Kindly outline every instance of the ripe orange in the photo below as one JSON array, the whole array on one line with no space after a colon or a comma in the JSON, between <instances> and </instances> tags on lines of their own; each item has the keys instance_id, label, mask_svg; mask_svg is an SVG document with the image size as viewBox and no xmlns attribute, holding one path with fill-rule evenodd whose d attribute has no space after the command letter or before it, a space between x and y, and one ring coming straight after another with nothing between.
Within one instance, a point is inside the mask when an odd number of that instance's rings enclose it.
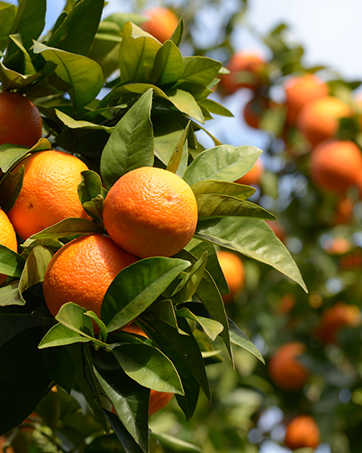
<instances>
[{"instance_id":1,"label":"ripe orange","mask_svg":"<svg viewBox=\"0 0 362 453\"><path fill-rule=\"evenodd\" d=\"M325 309L322 313L319 326L318 327L316 333L324 343L336 343L338 332L345 327L357 326L361 321L361 315L359 307L355 305L350 305L343 302L339 302L334 305Z\"/></svg>"},{"instance_id":2,"label":"ripe orange","mask_svg":"<svg viewBox=\"0 0 362 453\"><path fill-rule=\"evenodd\" d=\"M131 253L142 258L154 256L171 256L177 253L188 244L194 234L198 218L197 202L191 188L182 178L171 172L163 169L152 167L141 167L125 174L110 188L105 200L103 214L104 225L112 239L120 246Z\"/></svg>"},{"instance_id":3,"label":"ripe orange","mask_svg":"<svg viewBox=\"0 0 362 453\"><path fill-rule=\"evenodd\" d=\"M42 120L38 108L28 99L19 93L7 92L0 92L0 145L7 143L12 144L30 147L34 146L42 136Z\"/></svg>"},{"instance_id":4,"label":"ripe orange","mask_svg":"<svg viewBox=\"0 0 362 453\"><path fill-rule=\"evenodd\" d=\"M321 189L326 189L337 193L344 194L349 187L353 185L358 185L358 180L362 171L362 153L360 149L354 142L346 140L344 141L331 139L322 142L315 148L311 154L310 167L311 173L311 177L317 187Z\"/></svg>"},{"instance_id":5,"label":"ripe orange","mask_svg":"<svg viewBox=\"0 0 362 453\"><path fill-rule=\"evenodd\" d=\"M296 342L289 342L278 348L271 358L268 364L268 369L269 375L273 383L279 388L285 391L297 391L302 389L309 377L309 373L305 366L298 360L298 356L305 353L305 347L302 343Z\"/></svg>"},{"instance_id":6,"label":"ripe orange","mask_svg":"<svg viewBox=\"0 0 362 453\"><path fill-rule=\"evenodd\" d=\"M17 233L22 239L26 239L30 236L68 217L88 217L82 206L78 196L77 186L81 181L81 172L88 169L85 163L75 156L64 152L50 150L35 153L25 158L13 171L17 171L23 164L25 168L24 180L22 188L13 208L9 211L9 217Z\"/></svg>"},{"instance_id":7,"label":"ripe orange","mask_svg":"<svg viewBox=\"0 0 362 453\"><path fill-rule=\"evenodd\" d=\"M267 99L260 96L255 96L249 101L245 104L243 111L243 116L245 121L247 125L253 128L258 129L260 120L262 116L265 111L269 106Z\"/></svg>"},{"instance_id":8,"label":"ripe orange","mask_svg":"<svg viewBox=\"0 0 362 453\"><path fill-rule=\"evenodd\" d=\"M175 13L169 9L164 7L153 7L145 11L145 15L149 20L143 23L141 26L142 29L153 36L162 43L169 39L170 39L178 24L179 20Z\"/></svg>"},{"instance_id":9,"label":"ripe orange","mask_svg":"<svg viewBox=\"0 0 362 453\"><path fill-rule=\"evenodd\" d=\"M109 286L118 273L124 268L136 262L137 258L119 247L109 237L98 234L94 234L74 239L58 250L52 258L48 266L44 277L43 288L45 300L49 310L54 317L66 302L73 302L88 310L94 311L99 317L103 298Z\"/></svg>"},{"instance_id":10,"label":"ripe orange","mask_svg":"<svg viewBox=\"0 0 362 453\"><path fill-rule=\"evenodd\" d=\"M17 243L16 234L14 228L5 212L0 208L0 244L7 247L16 252L17 250ZM7 277L6 275L0 273L0 285L3 284Z\"/></svg>"},{"instance_id":11,"label":"ripe orange","mask_svg":"<svg viewBox=\"0 0 362 453\"><path fill-rule=\"evenodd\" d=\"M173 396L173 393L164 392L160 392L153 389L152 388L150 392L149 405L149 415L152 415L160 410L168 404L171 400ZM127 332L134 333L146 337L146 334L135 324L131 324L121 329Z\"/></svg>"},{"instance_id":12,"label":"ripe orange","mask_svg":"<svg viewBox=\"0 0 362 453\"><path fill-rule=\"evenodd\" d=\"M348 117L352 116L353 112L350 106L340 99L332 96L324 96L309 102L301 109L297 121L297 128L303 133L310 144L314 147L322 141L333 137L337 132L339 124L339 119L343 117Z\"/></svg>"},{"instance_id":13,"label":"ripe orange","mask_svg":"<svg viewBox=\"0 0 362 453\"><path fill-rule=\"evenodd\" d=\"M243 176L235 181L236 183L248 185L259 185L261 180L262 175L264 171L264 166L261 159L259 158L249 172L248 172Z\"/></svg>"},{"instance_id":14,"label":"ripe orange","mask_svg":"<svg viewBox=\"0 0 362 453\"><path fill-rule=\"evenodd\" d=\"M261 84L262 79L261 72L265 69L266 63L263 57L252 51L238 51L233 54L226 65L226 68L231 72L222 76L220 80L220 85L226 95L231 95L241 88L248 88L254 90Z\"/></svg>"},{"instance_id":15,"label":"ripe orange","mask_svg":"<svg viewBox=\"0 0 362 453\"><path fill-rule=\"evenodd\" d=\"M296 417L289 423L287 427L284 441L286 446L292 450L303 448L310 448L314 449L317 448L320 442L320 432L318 427L315 421L311 416L307 415L301 415Z\"/></svg>"},{"instance_id":16,"label":"ripe orange","mask_svg":"<svg viewBox=\"0 0 362 453\"><path fill-rule=\"evenodd\" d=\"M242 261L240 257L234 253L224 250L222 250L217 252L219 263L224 275L230 290L230 294L222 296L225 303L229 303L232 302L238 292L243 288L245 279L244 266Z\"/></svg>"},{"instance_id":17,"label":"ripe orange","mask_svg":"<svg viewBox=\"0 0 362 453\"><path fill-rule=\"evenodd\" d=\"M328 95L328 87L326 83L314 74L305 74L303 75L293 76L287 79L284 85L284 89L286 98L285 106L286 104L287 114L286 121L289 125L295 123L301 110L308 102Z\"/></svg>"}]
</instances>

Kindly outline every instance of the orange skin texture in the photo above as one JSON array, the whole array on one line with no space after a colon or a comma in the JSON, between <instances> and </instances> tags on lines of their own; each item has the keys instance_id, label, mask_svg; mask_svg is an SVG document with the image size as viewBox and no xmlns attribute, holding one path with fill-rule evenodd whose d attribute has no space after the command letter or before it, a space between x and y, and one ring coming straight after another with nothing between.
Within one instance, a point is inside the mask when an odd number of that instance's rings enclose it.
<instances>
[{"instance_id":1,"label":"orange skin texture","mask_svg":"<svg viewBox=\"0 0 362 453\"><path fill-rule=\"evenodd\" d=\"M16 234L14 228L5 212L0 208L0 244L7 247L13 251L17 252L17 243ZM0 273L0 285L3 284L7 277L6 275Z\"/></svg>"},{"instance_id":2,"label":"orange skin texture","mask_svg":"<svg viewBox=\"0 0 362 453\"><path fill-rule=\"evenodd\" d=\"M181 178L175 174L163 169L152 167L142 167L125 174L110 188L105 200L103 214L104 225L111 238L120 246L131 253L142 258L157 256L169 257L177 253L188 244L195 232L198 218L198 211L196 199L189 185Z\"/></svg>"},{"instance_id":3,"label":"orange skin texture","mask_svg":"<svg viewBox=\"0 0 362 453\"><path fill-rule=\"evenodd\" d=\"M339 124L339 119L343 117L351 117L353 112L350 106L340 99L332 96L324 96L309 102L301 109L297 121L297 127L305 136L308 142L314 147L324 140L331 138L336 134Z\"/></svg>"},{"instance_id":4,"label":"orange skin texture","mask_svg":"<svg viewBox=\"0 0 362 453\"><path fill-rule=\"evenodd\" d=\"M295 123L302 108L311 101L328 95L328 87L326 83L314 74L303 74L305 75L289 77L284 86L286 99L285 103L287 111L287 116L286 121L288 125L295 124Z\"/></svg>"},{"instance_id":5,"label":"orange skin texture","mask_svg":"<svg viewBox=\"0 0 362 453\"><path fill-rule=\"evenodd\" d=\"M156 7L148 9L144 15L150 19L141 25L142 29L153 36L158 40L163 43L167 40L170 39L177 26L179 21L177 17L174 12L167 8L163 7Z\"/></svg>"},{"instance_id":6,"label":"orange skin texture","mask_svg":"<svg viewBox=\"0 0 362 453\"><path fill-rule=\"evenodd\" d=\"M237 183L247 185L259 185L261 180L262 175L264 171L264 166L261 159L259 158L249 172L248 172L243 176L235 181L235 183Z\"/></svg>"},{"instance_id":7,"label":"orange skin texture","mask_svg":"<svg viewBox=\"0 0 362 453\"><path fill-rule=\"evenodd\" d=\"M226 95L231 95L241 88L248 88L254 90L260 85L261 81L259 74L262 72L265 67L266 63L264 59L256 53L247 51L238 51L233 54L225 67L231 72L222 76L220 80L220 85L224 90ZM248 72L255 76L255 80L254 83L248 82L242 82L238 81L238 72Z\"/></svg>"},{"instance_id":8,"label":"orange skin texture","mask_svg":"<svg viewBox=\"0 0 362 453\"><path fill-rule=\"evenodd\" d=\"M302 343L296 342L290 342L281 346L274 354L271 358L268 364L268 370L270 378L275 385L282 390L292 392L300 390L303 388L309 377L308 371L302 363L298 360L298 356L303 354L305 351L305 347Z\"/></svg>"},{"instance_id":9,"label":"orange skin texture","mask_svg":"<svg viewBox=\"0 0 362 453\"><path fill-rule=\"evenodd\" d=\"M311 177L317 187L323 189L335 192L343 195L350 186L358 185L358 180L362 171L362 153L360 149L354 142L346 140L344 141L331 139L321 143L315 148L311 154L310 166L311 172Z\"/></svg>"},{"instance_id":10,"label":"orange skin texture","mask_svg":"<svg viewBox=\"0 0 362 453\"><path fill-rule=\"evenodd\" d=\"M120 271L126 267L136 262L137 258L119 247L107 236L92 234L74 239L58 250L52 258L48 266L44 277L43 288L45 300L49 310L54 317L62 306L69 301L79 305L87 310L94 311L100 318L101 305L105 294L109 286Z\"/></svg>"},{"instance_id":11,"label":"orange skin texture","mask_svg":"<svg viewBox=\"0 0 362 453\"><path fill-rule=\"evenodd\" d=\"M318 327L316 333L324 343L331 344L335 344L337 341L337 337L340 330L346 327L351 327L359 325L361 321L361 315L359 307L355 305L350 305L343 302L339 302L331 307L325 309L322 313L319 326Z\"/></svg>"},{"instance_id":12,"label":"orange skin texture","mask_svg":"<svg viewBox=\"0 0 362 453\"><path fill-rule=\"evenodd\" d=\"M42 136L42 120L37 107L28 99L20 94L6 91L0 93L0 145L7 143L31 147L35 145Z\"/></svg>"},{"instance_id":13,"label":"orange skin texture","mask_svg":"<svg viewBox=\"0 0 362 453\"><path fill-rule=\"evenodd\" d=\"M292 450L295 450L301 448L309 448L316 449L320 443L320 432L318 427L315 421L311 416L307 415L301 415L296 417L289 423L287 427L284 441L286 446Z\"/></svg>"},{"instance_id":14,"label":"orange skin texture","mask_svg":"<svg viewBox=\"0 0 362 453\"><path fill-rule=\"evenodd\" d=\"M49 150L32 154L24 159L14 170L15 173L23 164L25 168L23 185L20 194L8 215L18 235L24 240L43 229L69 217L88 217L82 206L78 196L78 185L81 181L81 172L89 169L85 163L73 155L64 152Z\"/></svg>"},{"instance_id":15,"label":"orange skin texture","mask_svg":"<svg viewBox=\"0 0 362 453\"><path fill-rule=\"evenodd\" d=\"M171 400L173 396L173 393L164 392L160 392L153 389L150 390L149 407L149 415L152 415L160 410L168 404ZM137 334L146 337L146 334L135 324L131 324L121 329L127 332Z\"/></svg>"},{"instance_id":16,"label":"orange skin texture","mask_svg":"<svg viewBox=\"0 0 362 453\"><path fill-rule=\"evenodd\" d=\"M239 256L232 252L224 250L217 252L219 263L224 275L230 290L230 294L221 296L226 304L232 302L236 294L243 288L245 280L245 275L243 262Z\"/></svg>"}]
</instances>

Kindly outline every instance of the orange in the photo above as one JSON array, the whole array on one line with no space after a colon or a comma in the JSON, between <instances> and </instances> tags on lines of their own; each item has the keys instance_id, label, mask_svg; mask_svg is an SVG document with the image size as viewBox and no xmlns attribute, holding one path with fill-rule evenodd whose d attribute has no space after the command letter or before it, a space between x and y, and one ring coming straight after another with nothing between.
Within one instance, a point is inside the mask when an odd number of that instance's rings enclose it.
<instances>
[{"instance_id":1,"label":"orange","mask_svg":"<svg viewBox=\"0 0 362 453\"><path fill-rule=\"evenodd\" d=\"M226 67L230 72L230 73L223 75L220 80L220 85L226 95L231 95L241 88L248 88L254 90L262 83L262 77L261 75L266 66L264 58L252 51L238 51L233 54L226 65Z\"/></svg>"},{"instance_id":2,"label":"orange","mask_svg":"<svg viewBox=\"0 0 362 453\"><path fill-rule=\"evenodd\" d=\"M259 128L260 119L265 111L269 106L267 99L260 96L256 96L246 103L244 107L243 114L244 119L247 125L258 130Z\"/></svg>"},{"instance_id":3,"label":"orange","mask_svg":"<svg viewBox=\"0 0 362 453\"><path fill-rule=\"evenodd\" d=\"M145 15L149 20L143 23L141 26L142 29L153 36L162 43L171 38L171 37L177 26L179 21L177 17L174 12L167 8L163 7L153 7L145 11Z\"/></svg>"},{"instance_id":4,"label":"orange","mask_svg":"<svg viewBox=\"0 0 362 453\"><path fill-rule=\"evenodd\" d=\"M119 247L109 237L98 234L92 234L74 239L58 250L52 258L48 266L44 277L43 290L46 303L51 314L55 317L62 305L68 302L73 302L88 310L94 311L99 317L103 298L109 286L120 271L124 268L136 262L137 258Z\"/></svg>"},{"instance_id":5,"label":"orange","mask_svg":"<svg viewBox=\"0 0 362 453\"><path fill-rule=\"evenodd\" d=\"M177 253L188 244L194 234L198 218L198 211L196 199L191 188L182 178L171 172L163 169L152 167L141 167L125 174L110 188L105 200L103 214L104 225L112 239L120 246L131 253L142 258L154 256L171 256Z\"/></svg>"},{"instance_id":6,"label":"orange","mask_svg":"<svg viewBox=\"0 0 362 453\"><path fill-rule=\"evenodd\" d=\"M352 247L352 243L347 239L344 237L336 237L334 238L328 239L324 242L323 246L327 253L331 254L338 255L344 254L350 251Z\"/></svg>"},{"instance_id":7,"label":"orange","mask_svg":"<svg viewBox=\"0 0 362 453\"><path fill-rule=\"evenodd\" d=\"M17 243L16 234L14 228L5 212L0 208L0 244L7 247L12 250L16 252L17 250ZM7 277L6 275L0 273L0 285L3 284Z\"/></svg>"},{"instance_id":8,"label":"orange","mask_svg":"<svg viewBox=\"0 0 362 453\"><path fill-rule=\"evenodd\" d=\"M336 211L334 219L334 223L336 224L340 224L349 223L353 218L354 207L354 203L351 199L347 197L343 197L338 200L336 208Z\"/></svg>"},{"instance_id":9,"label":"orange","mask_svg":"<svg viewBox=\"0 0 362 453\"><path fill-rule=\"evenodd\" d=\"M248 172L243 176L235 181L236 183L248 185L259 185L261 180L262 175L264 171L264 166L261 159L259 158L249 172Z\"/></svg>"},{"instance_id":10,"label":"orange","mask_svg":"<svg viewBox=\"0 0 362 453\"><path fill-rule=\"evenodd\" d=\"M35 153L25 158L13 171L17 171L24 164L25 170L23 186L14 206L8 214L16 232L23 240L39 231L69 217L88 217L82 206L78 196L78 185L81 181L81 172L88 169L85 163L75 156L64 152L50 150Z\"/></svg>"},{"instance_id":11,"label":"orange","mask_svg":"<svg viewBox=\"0 0 362 453\"><path fill-rule=\"evenodd\" d=\"M286 314L290 312L292 310L296 303L296 298L294 294L291 294L287 293L281 297L279 304L277 308L277 312L281 314Z\"/></svg>"},{"instance_id":12,"label":"orange","mask_svg":"<svg viewBox=\"0 0 362 453\"><path fill-rule=\"evenodd\" d=\"M230 291L230 294L222 296L225 303L229 303L232 302L238 292L243 288L245 279L244 266L242 261L240 257L234 253L224 250L217 252L219 263L224 275Z\"/></svg>"},{"instance_id":13,"label":"orange","mask_svg":"<svg viewBox=\"0 0 362 453\"><path fill-rule=\"evenodd\" d=\"M303 133L310 144L314 147L322 141L333 137L337 132L339 125L339 119L343 117L351 117L353 112L350 106L339 98L331 96L324 96L308 102L300 111L297 121L297 128Z\"/></svg>"},{"instance_id":14,"label":"orange","mask_svg":"<svg viewBox=\"0 0 362 453\"><path fill-rule=\"evenodd\" d=\"M149 415L152 415L160 410L168 404L171 400L173 396L173 393L164 392L160 392L153 389L152 388L150 392L149 405ZM134 333L146 337L146 334L135 324L131 324L121 329L127 332Z\"/></svg>"},{"instance_id":15,"label":"orange","mask_svg":"<svg viewBox=\"0 0 362 453\"><path fill-rule=\"evenodd\" d=\"M287 111L287 115L286 120L287 124L294 124L296 121L300 111L308 102L328 95L328 87L326 83L314 74L305 74L303 75L293 76L287 79L284 85L284 89L286 98L285 104Z\"/></svg>"},{"instance_id":16,"label":"orange","mask_svg":"<svg viewBox=\"0 0 362 453\"><path fill-rule=\"evenodd\" d=\"M287 391L297 391L302 389L309 377L308 369L298 360L298 356L305 353L305 347L302 343L296 342L289 342L278 348L272 356L268 364L268 370L270 378L275 385L282 390Z\"/></svg>"},{"instance_id":17,"label":"orange","mask_svg":"<svg viewBox=\"0 0 362 453\"><path fill-rule=\"evenodd\" d=\"M316 333L324 343L336 343L338 332L345 327L357 326L361 320L360 310L358 306L354 305L350 305L343 302L339 302L334 305L324 310L321 315L320 323L317 329Z\"/></svg>"},{"instance_id":18,"label":"orange","mask_svg":"<svg viewBox=\"0 0 362 453\"><path fill-rule=\"evenodd\" d=\"M19 93L7 92L0 92L0 145L7 143L12 144L30 147L34 146L42 136L42 120L38 108L28 99Z\"/></svg>"},{"instance_id":19,"label":"orange","mask_svg":"<svg viewBox=\"0 0 362 453\"><path fill-rule=\"evenodd\" d=\"M358 186L358 180L362 171L362 154L360 149L354 142L346 140L344 141L331 139L321 143L315 148L311 154L310 167L311 173L311 177L317 187L338 193L344 194L348 188L354 185Z\"/></svg>"},{"instance_id":20,"label":"orange","mask_svg":"<svg viewBox=\"0 0 362 453\"><path fill-rule=\"evenodd\" d=\"M320 443L320 432L318 427L315 421L312 416L306 415L299 415L292 420L287 426L285 437L284 441L286 446L292 450L303 448L309 448L316 449Z\"/></svg>"}]
</instances>

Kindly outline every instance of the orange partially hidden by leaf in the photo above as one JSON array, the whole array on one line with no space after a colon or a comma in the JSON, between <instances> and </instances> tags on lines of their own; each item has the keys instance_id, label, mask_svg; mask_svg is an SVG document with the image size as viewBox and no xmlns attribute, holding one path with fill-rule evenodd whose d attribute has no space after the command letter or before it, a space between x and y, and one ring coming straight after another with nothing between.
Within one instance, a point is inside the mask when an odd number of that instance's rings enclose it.
<instances>
[{"instance_id":1,"label":"orange partially hidden by leaf","mask_svg":"<svg viewBox=\"0 0 362 453\"><path fill-rule=\"evenodd\" d=\"M297 121L297 128L303 133L310 144L314 147L324 140L332 138L336 135L339 125L339 120L344 117L351 117L353 113L352 108L346 103L337 97L329 96L324 96L307 103L300 111Z\"/></svg>"},{"instance_id":2,"label":"orange partially hidden by leaf","mask_svg":"<svg viewBox=\"0 0 362 453\"><path fill-rule=\"evenodd\" d=\"M196 199L191 188L182 178L171 172L163 169L152 167L142 167L131 171L119 178L109 191L104 202L103 218L105 227L108 233L117 244L131 253L142 258L157 256L169 257L177 253L189 243L195 231L198 218L198 211Z\"/></svg>"},{"instance_id":3,"label":"orange partially hidden by leaf","mask_svg":"<svg viewBox=\"0 0 362 453\"><path fill-rule=\"evenodd\" d=\"M0 244L7 247L12 250L16 252L17 250L17 243L16 234L14 228L5 212L0 208ZM6 280L7 276L3 274L0 274L0 286Z\"/></svg>"},{"instance_id":4,"label":"orange partially hidden by leaf","mask_svg":"<svg viewBox=\"0 0 362 453\"><path fill-rule=\"evenodd\" d=\"M262 73L266 66L266 62L263 57L252 51L238 51L233 54L226 65L226 67L230 72L222 76L220 80L220 86L226 95L231 95L241 88L248 88L254 90L262 83Z\"/></svg>"},{"instance_id":5,"label":"orange partially hidden by leaf","mask_svg":"<svg viewBox=\"0 0 362 453\"><path fill-rule=\"evenodd\" d=\"M49 150L32 154L21 161L14 170L15 173L23 165L25 169L23 185L15 204L8 214L16 232L24 240L43 229L69 217L88 217L79 199L78 192L78 186L81 181L81 172L89 169L87 165L78 158L65 152Z\"/></svg>"},{"instance_id":6,"label":"orange partially hidden by leaf","mask_svg":"<svg viewBox=\"0 0 362 453\"><path fill-rule=\"evenodd\" d=\"M235 181L236 183L248 185L259 185L261 180L262 175L264 171L264 166L261 159L259 158L249 172L248 172L243 176Z\"/></svg>"},{"instance_id":7,"label":"orange partially hidden by leaf","mask_svg":"<svg viewBox=\"0 0 362 453\"><path fill-rule=\"evenodd\" d=\"M310 165L311 177L313 181L318 188L327 190L344 195L348 188L354 185L358 186L358 182L362 171L362 153L360 149L354 142L347 140L331 140L322 141L312 152L311 155Z\"/></svg>"},{"instance_id":8,"label":"orange partially hidden by leaf","mask_svg":"<svg viewBox=\"0 0 362 453\"><path fill-rule=\"evenodd\" d=\"M285 437L285 445L292 450L304 448L309 448L316 449L320 443L320 432L318 427L315 421L311 416L307 415L301 415L294 418L287 426Z\"/></svg>"},{"instance_id":9,"label":"orange partially hidden by leaf","mask_svg":"<svg viewBox=\"0 0 362 453\"><path fill-rule=\"evenodd\" d=\"M169 39L170 39L178 24L179 20L175 13L169 9L164 7L152 7L145 11L144 15L149 19L141 25L142 29L153 36L162 43Z\"/></svg>"},{"instance_id":10,"label":"orange partially hidden by leaf","mask_svg":"<svg viewBox=\"0 0 362 453\"><path fill-rule=\"evenodd\" d=\"M244 266L242 261L240 257L234 253L226 250L217 251L217 255L219 262L221 268L227 283L229 287L230 293L222 296L225 303L229 303L233 301L238 292L243 288L245 279Z\"/></svg>"},{"instance_id":11,"label":"orange partially hidden by leaf","mask_svg":"<svg viewBox=\"0 0 362 453\"><path fill-rule=\"evenodd\" d=\"M302 343L296 342L289 342L278 348L271 358L268 364L268 369L269 375L273 383L279 388L286 391L297 391L302 389L309 377L309 373L305 366L298 360L298 356L302 355L305 351L305 347Z\"/></svg>"},{"instance_id":12,"label":"orange partially hidden by leaf","mask_svg":"<svg viewBox=\"0 0 362 453\"><path fill-rule=\"evenodd\" d=\"M34 146L42 136L42 120L38 109L29 99L18 93L4 91L0 93L0 146L6 143L25 146L30 148Z\"/></svg>"},{"instance_id":13,"label":"orange partially hidden by leaf","mask_svg":"<svg viewBox=\"0 0 362 453\"><path fill-rule=\"evenodd\" d=\"M301 110L308 102L328 95L328 86L324 81L314 74L302 74L304 75L299 75L288 78L284 85L286 99L285 104L287 111L286 123L290 125L295 123Z\"/></svg>"},{"instance_id":14,"label":"orange partially hidden by leaf","mask_svg":"<svg viewBox=\"0 0 362 453\"><path fill-rule=\"evenodd\" d=\"M323 311L320 319L320 323L317 329L316 333L324 343L335 343L337 339L337 336L341 329L348 327L358 326L361 322L361 313L359 307L355 305L347 304L343 302L339 302Z\"/></svg>"},{"instance_id":15,"label":"orange partially hidden by leaf","mask_svg":"<svg viewBox=\"0 0 362 453\"><path fill-rule=\"evenodd\" d=\"M43 290L46 303L52 315L56 316L61 306L68 302L72 302L96 313L99 318L103 298L109 286L118 273L124 268L136 262L137 258L119 247L109 237L98 234L94 234L74 239L58 250L49 263L44 277Z\"/></svg>"}]
</instances>

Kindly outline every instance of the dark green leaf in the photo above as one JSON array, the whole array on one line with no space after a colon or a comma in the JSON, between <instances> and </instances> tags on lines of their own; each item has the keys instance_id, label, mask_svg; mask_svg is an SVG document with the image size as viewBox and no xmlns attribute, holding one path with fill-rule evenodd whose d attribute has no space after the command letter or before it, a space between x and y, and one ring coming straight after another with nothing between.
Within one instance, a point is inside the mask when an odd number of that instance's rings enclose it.
<instances>
[{"instance_id":1,"label":"dark green leaf","mask_svg":"<svg viewBox=\"0 0 362 453\"><path fill-rule=\"evenodd\" d=\"M24 300L21 296L18 289L19 283L19 281L16 281L0 287L0 306L4 306L3 307L11 305L25 305L25 301Z\"/></svg>"},{"instance_id":2,"label":"dark green leaf","mask_svg":"<svg viewBox=\"0 0 362 453\"><path fill-rule=\"evenodd\" d=\"M16 13L16 9L15 5L3 4L0 7L0 51L2 52L6 46L8 41L8 36L10 32Z\"/></svg>"},{"instance_id":3,"label":"dark green leaf","mask_svg":"<svg viewBox=\"0 0 362 453\"><path fill-rule=\"evenodd\" d=\"M124 269L118 274L109 287L106 293L102 304L101 313L101 318L107 325L108 331L110 332L122 327L136 318L157 299L170 284L184 269L191 264L187 261L173 258L157 257L142 259Z\"/></svg>"},{"instance_id":4,"label":"dark green leaf","mask_svg":"<svg viewBox=\"0 0 362 453\"><path fill-rule=\"evenodd\" d=\"M3 274L14 277L20 277L21 274L26 262L24 258L20 255L5 246L0 244L0 274Z\"/></svg>"},{"instance_id":5,"label":"dark green leaf","mask_svg":"<svg viewBox=\"0 0 362 453\"><path fill-rule=\"evenodd\" d=\"M26 87L41 77L40 73L29 75L24 75L14 70L7 68L0 60L0 81L2 86L2 90L5 91L19 89Z\"/></svg>"},{"instance_id":6,"label":"dark green leaf","mask_svg":"<svg viewBox=\"0 0 362 453\"><path fill-rule=\"evenodd\" d=\"M157 439L161 444L163 446L169 451L173 453L202 453L202 450L198 447L182 440L165 433L155 432L153 429L151 435L150 433L151 438Z\"/></svg>"},{"instance_id":7,"label":"dark green leaf","mask_svg":"<svg viewBox=\"0 0 362 453\"><path fill-rule=\"evenodd\" d=\"M39 344L39 349L43 349L68 345L75 343L85 343L91 341L88 337L82 335L67 327L60 323L55 325L48 331Z\"/></svg>"},{"instance_id":8,"label":"dark green leaf","mask_svg":"<svg viewBox=\"0 0 362 453\"><path fill-rule=\"evenodd\" d=\"M236 345L246 350L258 358L261 362L265 364L264 359L259 351L253 343L249 339L236 325L230 318L229 320L229 325L231 342Z\"/></svg>"},{"instance_id":9,"label":"dark green leaf","mask_svg":"<svg viewBox=\"0 0 362 453\"><path fill-rule=\"evenodd\" d=\"M102 153L101 160L101 172L103 180L108 188L112 186L120 177L128 171L143 166L152 166L154 159L154 148L152 124L150 119L152 103L152 90L148 90L128 111L117 124L108 141Z\"/></svg>"},{"instance_id":10,"label":"dark green leaf","mask_svg":"<svg viewBox=\"0 0 362 453\"><path fill-rule=\"evenodd\" d=\"M204 151L197 156L185 172L184 179L190 186L204 180L235 181L248 172L254 165L262 151L256 147L246 146L235 147L228 145L221 145Z\"/></svg>"},{"instance_id":11,"label":"dark green leaf","mask_svg":"<svg viewBox=\"0 0 362 453\"><path fill-rule=\"evenodd\" d=\"M44 280L44 276L48 265L53 255L51 251L44 247L40 246L36 246L30 253L27 259L19 281L19 287L18 289L21 295L29 288L35 284L40 283Z\"/></svg>"},{"instance_id":12,"label":"dark green leaf","mask_svg":"<svg viewBox=\"0 0 362 453\"><path fill-rule=\"evenodd\" d=\"M60 348L55 348L51 350L44 350L43 355L45 367L49 375L55 382L55 383L61 387L69 393L71 392L74 383L75 377L75 365L71 355L66 347Z\"/></svg>"},{"instance_id":13,"label":"dark green leaf","mask_svg":"<svg viewBox=\"0 0 362 453\"><path fill-rule=\"evenodd\" d=\"M184 71L184 67L182 55L179 49L172 41L168 40L162 46L158 51L156 55L155 61L152 72L151 79L151 83L157 85L161 86L169 83L176 82L180 78Z\"/></svg>"},{"instance_id":14,"label":"dark green leaf","mask_svg":"<svg viewBox=\"0 0 362 453\"><path fill-rule=\"evenodd\" d=\"M261 262L268 264L287 276L298 284L307 292L307 289L299 270L295 262L283 243L276 237L273 231L263 220L251 218L238 217L226 218L212 219L199 222L196 233L196 237L233 250Z\"/></svg>"},{"instance_id":15,"label":"dark green leaf","mask_svg":"<svg viewBox=\"0 0 362 453\"><path fill-rule=\"evenodd\" d=\"M77 2L61 24L52 35L47 43L47 47L55 47L70 52L86 56L88 53L91 46L99 24L104 5L104 0L82 0Z\"/></svg>"},{"instance_id":16,"label":"dark green leaf","mask_svg":"<svg viewBox=\"0 0 362 453\"><path fill-rule=\"evenodd\" d=\"M226 181L204 180L192 185L192 189L195 195L196 196L206 194L214 194L227 195L241 200L245 200L252 196L256 191L256 189L250 186L240 184Z\"/></svg>"},{"instance_id":17,"label":"dark green leaf","mask_svg":"<svg viewBox=\"0 0 362 453\"><path fill-rule=\"evenodd\" d=\"M157 391L180 394L184 394L181 382L173 363L160 351L151 345L141 344L124 344L112 350L113 354L121 366L124 371L129 377L145 387L153 389Z\"/></svg>"},{"instance_id":18,"label":"dark green leaf","mask_svg":"<svg viewBox=\"0 0 362 453\"><path fill-rule=\"evenodd\" d=\"M185 308L181 308L181 309L177 311L177 317L184 317L191 320L195 321L200 324L200 325L209 338L214 341L224 328L222 324L215 320L206 317L198 316L192 313L189 309Z\"/></svg>"},{"instance_id":19,"label":"dark green leaf","mask_svg":"<svg viewBox=\"0 0 362 453\"><path fill-rule=\"evenodd\" d=\"M7 213L11 210L14 205L17 198L21 190L25 171L24 166L23 166L15 173L7 173L0 185L0 203L3 210Z\"/></svg>"}]
</instances>

